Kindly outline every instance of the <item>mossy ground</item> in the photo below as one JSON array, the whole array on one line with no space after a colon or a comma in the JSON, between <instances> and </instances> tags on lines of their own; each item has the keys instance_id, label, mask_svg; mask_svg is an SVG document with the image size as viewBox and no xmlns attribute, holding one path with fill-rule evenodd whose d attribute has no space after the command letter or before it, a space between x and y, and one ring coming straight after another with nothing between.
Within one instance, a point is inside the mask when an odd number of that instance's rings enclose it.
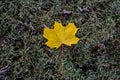
<instances>
[{"instance_id":1,"label":"mossy ground","mask_svg":"<svg viewBox=\"0 0 120 80\"><path fill-rule=\"evenodd\" d=\"M64 73L65 80L120 80L120 62L119 64L120 56L120 1L118 0L0 0L0 68L4 67L9 65L11 69L5 74L0 75L2 80L60 80L61 78L60 70L61 66L60 58L61 48L57 49L51 49L46 46L45 43L47 40L43 38L43 30L45 26L51 27L52 29L54 21L62 22L65 25L70 22L74 22L79 29L77 35L80 39L79 43L70 47L66 46L65 49L64 65L64 69L65 75Z\"/></svg>"}]
</instances>

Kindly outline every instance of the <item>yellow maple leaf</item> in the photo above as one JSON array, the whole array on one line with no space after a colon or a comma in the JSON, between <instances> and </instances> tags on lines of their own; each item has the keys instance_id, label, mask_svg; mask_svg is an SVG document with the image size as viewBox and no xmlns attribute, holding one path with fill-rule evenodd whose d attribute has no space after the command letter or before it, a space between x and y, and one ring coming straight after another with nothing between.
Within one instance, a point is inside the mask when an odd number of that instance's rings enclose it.
<instances>
[{"instance_id":1,"label":"yellow maple leaf","mask_svg":"<svg viewBox=\"0 0 120 80\"><path fill-rule=\"evenodd\" d=\"M66 26L64 26L60 23L56 21L55 21L54 25L54 29L47 28L49 27L44 28L44 32L43 37L49 40L45 43L48 47L53 48L58 48L63 44L70 46L72 45L70 44L77 44L79 40L80 39L75 36L75 35L78 29L74 24L75 23L70 23Z\"/></svg>"}]
</instances>

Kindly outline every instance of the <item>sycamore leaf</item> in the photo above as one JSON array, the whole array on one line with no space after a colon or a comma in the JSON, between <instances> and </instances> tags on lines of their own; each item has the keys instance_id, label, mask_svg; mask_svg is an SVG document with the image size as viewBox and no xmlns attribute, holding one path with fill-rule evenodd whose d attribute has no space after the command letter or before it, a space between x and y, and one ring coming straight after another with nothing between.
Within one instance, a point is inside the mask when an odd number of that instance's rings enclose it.
<instances>
[{"instance_id":1,"label":"sycamore leaf","mask_svg":"<svg viewBox=\"0 0 120 80\"><path fill-rule=\"evenodd\" d=\"M44 28L44 32L43 37L49 40L45 43L48 47L53 48L58 48L63 44L70 46L72 45L70 44L77 44L79 40L80 39L75 36L75 35L78 30L78 28L73 24L75 23L70 23L66 26L64 26L60 23L55 21L54 25L54 29L46 28Z\"/></svg>"}]
</instances>

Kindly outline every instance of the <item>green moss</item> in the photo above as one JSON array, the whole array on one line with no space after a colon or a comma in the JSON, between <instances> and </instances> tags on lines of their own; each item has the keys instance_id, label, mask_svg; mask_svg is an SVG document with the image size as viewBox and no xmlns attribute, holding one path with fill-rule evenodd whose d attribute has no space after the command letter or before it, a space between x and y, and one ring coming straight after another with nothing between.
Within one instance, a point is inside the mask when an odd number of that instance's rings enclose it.
<instances>
[{"instance_id":1,"label":"green moss","mask_svg":"<svg viewBox=\"0 0 120 80\"><path fill-rule=\"evenodd\" d=\"M61 66L60 57L61 49L50 49L44 44L47 40L43 38L43 29L45 25L49 27L53 27L54 20L64 23L62 24L67 24L70 22L74 22L79 29L77 36L81 39L78 44L71 47L66 46L65 50L64 67L65 76L65 80L75 80L79 79L83 80L90 79L104 80L106 79L111 80L109 79L119 80L119 67L120 39L120 18L119 14L120 8L119 4L120 2L119 0L84 0L86 1L80 0L62 0L64 1L56 0L16 0L12 1L6 0L1 0L0 3L0 59L0 68L1 68L7 65L11 65L11 70L7 74L3 75L5 77L9 79L14 80L20 77L26 80L60 80L61 76L60 71ZM73 14L67 14L62 11L64 10L71 11ZM78 7L80 7L88 10L89 11L83 10L85 11L81 12Z\"/></svg>"}]
</instances>

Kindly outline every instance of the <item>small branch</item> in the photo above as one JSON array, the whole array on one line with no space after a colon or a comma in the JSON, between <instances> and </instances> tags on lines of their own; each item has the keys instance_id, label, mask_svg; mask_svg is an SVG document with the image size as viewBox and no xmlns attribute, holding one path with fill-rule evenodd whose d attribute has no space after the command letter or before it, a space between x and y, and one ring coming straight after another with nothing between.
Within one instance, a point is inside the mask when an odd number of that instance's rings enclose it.
<instances>
[{"instance_id":1,"label":"small branch","mask_svg":"<svg viewBox=\"0 0 120 80\"><path fill-rule=\"evenodd\" d=\"M7 71L8 73L11 67L10 66L6 66L0 69L0 75L3 75L7 73Z\"/></svg>"}]
</instances>

